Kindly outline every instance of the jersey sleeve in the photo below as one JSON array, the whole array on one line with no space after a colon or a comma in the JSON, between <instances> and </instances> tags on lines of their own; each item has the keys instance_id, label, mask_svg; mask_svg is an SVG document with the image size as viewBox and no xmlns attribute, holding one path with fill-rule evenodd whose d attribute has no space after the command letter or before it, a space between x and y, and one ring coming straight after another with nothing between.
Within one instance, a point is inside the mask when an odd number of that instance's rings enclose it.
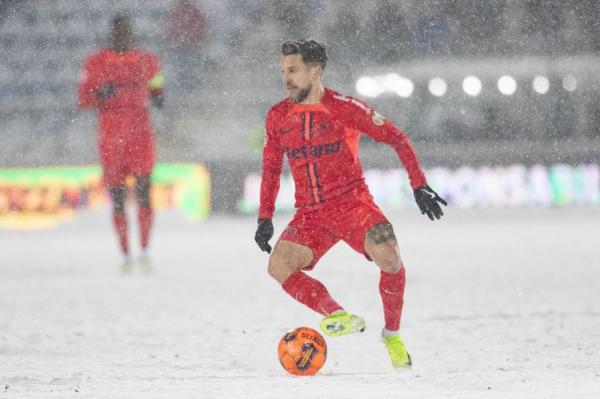
<instances>
[{"instance_id":1,"label":"jersey sleeve","mask_svg":"<svg viewBox=\"0 0 600 399\"><path fill-rule=\"evenodd\" d=\"M351 127L369 136L375 140L389 145L395 150L408 174L411 186L414 189L426 184L426 178L419 163L416 152L408 135L395 126L393 123L371 108L363 102L353 98L346 98L346 117Z\"/></svg>"},{"instance_id":2,"label":"jersey sleeve","mask_svg":"<svg viewBox=\"0 0 600 399\"><path fill-rule=\"evenodd\" d=\"M97 95L98 85L98 66L97 57L93 56L87 58L84 62L78 86L78 104L80 108L93 108L98 107L99 103Z\"/></svg>"},{"instance_id":3,"label":"jersey sleeve","mask_svg":"<svg viewBox=\"0 0 600 399\"><path fill-rule=\"evenodd\" d=\"M148 89L152 95L159 95L163 94L165 81L163 73L160 64L159 59L155 54L150 54L148 58L148 66L149 70L148 79Z\"/></svg>"},{"instance_id":4,"label":"jersey sleeve","mask_svg":"<svg viewBox=\"0 0 600 399\"><path fill-rule=\"evenodd\" d=\"M269 111L266 121L266 133L265 142L263 150L263 165L260 195L259 219L271 219L275 209L275 204L280 185L280 177L282 166L284 152L280 145L279 140L274 131L276 119L273 111Z\"/></svg>"}]
</instances>

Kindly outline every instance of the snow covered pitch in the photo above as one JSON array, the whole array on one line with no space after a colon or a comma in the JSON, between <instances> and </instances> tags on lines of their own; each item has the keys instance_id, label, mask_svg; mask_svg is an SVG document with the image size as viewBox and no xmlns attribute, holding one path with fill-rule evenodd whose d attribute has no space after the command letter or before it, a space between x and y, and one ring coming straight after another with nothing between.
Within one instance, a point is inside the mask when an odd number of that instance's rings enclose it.
<instances>
[{"instance_id":1,"label":"snow covered pitch","mask_svg":"<svg viewBox=\"0 0 600 399\"><path fill-rule=\"evenodd\" d=\"M378 336L383 322L376 266L341 243L325 256L313 274L327 284L333 296L349 310L364 316L368 329L361 335L327 339L329 350L327 363L315 377L288 376L277 362L276 343L287 329L300 326L318 327L319 316L290 299L266 273L267 254L261 253L253 242L255 218L217 216L195 225L176 213L158 213L152 245L153 267L122 271L108 211L88 212L52 230L37 232L0 232L0 398L292 398L600 398L600 209L587 207L558 209L509 209L464 211L448 208L444 220L433 223L414 210L388 214L395 228L408 274L402 332L415 364L411 371L393 372ZM275 218L276 235L281 231L290 216Z\"/></svg>"}]
</instances>

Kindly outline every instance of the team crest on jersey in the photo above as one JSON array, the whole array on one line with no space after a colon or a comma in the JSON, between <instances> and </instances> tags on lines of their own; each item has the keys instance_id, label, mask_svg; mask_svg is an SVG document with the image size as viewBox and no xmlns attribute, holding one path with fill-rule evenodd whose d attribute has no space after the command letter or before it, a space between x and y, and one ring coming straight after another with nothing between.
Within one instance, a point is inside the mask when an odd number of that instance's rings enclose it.
<instances>
[{"instance_id":1,"label":"team crest on jersey","mask_svg":"<svg viewBox=\"0 0 600 399\"><path fill-rule=\"evenodd\" d=\"M375 125L380 126L384 124L385 117L376 111L373 111L372 116L372 120Z\"/></svg>"},{"instance_id":2,"label":"team crest on jersey","mask_svg":"<svg viewBox=\"0 0 600 399\"><path fill-rule=\"evenodd\" d=\"M331 124L327 121L322 121L319 125L317 130L319 134L325 134L331 131Z\"/></svg>"}]
</instances>

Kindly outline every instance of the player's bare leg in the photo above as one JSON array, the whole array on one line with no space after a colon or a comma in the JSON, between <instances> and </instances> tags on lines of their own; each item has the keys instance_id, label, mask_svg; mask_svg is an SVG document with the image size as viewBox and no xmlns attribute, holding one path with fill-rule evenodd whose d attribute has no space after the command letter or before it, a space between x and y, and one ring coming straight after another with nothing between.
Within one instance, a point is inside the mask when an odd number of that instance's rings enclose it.
<instances>
[{"instance_id":1,"label":"player's bare leg","mask_svg":"<svg viewBox=\"0 0 600 399\"><path fill-rule=\"evenodd\" d=\"M381 270L379 288L382 299L384 310L385 327L382 331L382 338L390 355L393 366L397 368L410 367L411 363L410 357L399 334L405 284L405 272L396 238L392 227L388 222L371 227L365 238L365 251L378 266Z\"/></svg>"},{"instance_id":2,"label":"player's bare leg","mask_svg":"<svg viewBox=\"0 0 600 399\"><path fill-rule=\"evenodd\" d=\"M112 203L113 222L117 233L121 251L124 257L123 264L124 271L128 271L131 267L131 261L128 248L128 236L127 219L125 211L125 204L127 196L127 187L123 184L118 186L110 186L109 191Z\"/></svg>"},{"instance_id":3,"label":"player's bare leg","mask_svg":"<svg viewBox=\"0 0 600 399\"><path fill-rule=\"evenodd\" d=\"M281 240L277 242L269 259L268 270L269 274L282 285L283 289L296 300L323 315L328 315L342 309L342 307L333 300L324 285L319 281L309 276L301 270L310 265L313 259L313 252L309 247L289 241Z\"/></svg>"},{"instance_id":4,"label":"player's bare leg","mask_svg":"<svg viewBox=\"0 0 600 399\"><path fill-rule=\"evenodd\" d=\"M365 240L365 251L373 261L377 264L381 271L392 274L398 273L403 267L398 244L392 226L388 223L374 225L367 233Z\"/></svg>"},{"instance_id":5,"label":"player's bare leg","mask_svg":"<svg viewBox=\"0 0 600 399\"><path fill-rule=\"evenodd\" d=\"M321 282L309 276L300 270L310 265L313 259L313 253L311 249L305 246L281 239L276 245L270 258L268 270L270 275L278 281L286 292L295 299L317 312L325 316L321 324L321 328L324 333L331 336L338 336L356 332L364 331L365 324L363 319L347 312L331 297L326 288Z\"/></svg>"},{"instance_id":6,"label":"player's bare leg","mask_svg":"<svg viewBox=\"0 0 600 399\"><path fill-rule=\"evenodd\" d=\"M151 177L147 175L145 176L136 176L136 184L135 188L140 236L140 242L142 250L139 261L140 265L147 268L150 266L150 260L147 253L147 249L149 242L153 219L153 210L152 210L150 193L151 187Z\"/></svg>"},{"instance_id":7,"label":"player's bare leg","mask_svg":"<svg viewBox=\"0 0 600 399\"><path fill-rule=\"evenodd\" d=\"M268 271L271 276L281 284L282 284L294 273L308 266L311 262L313 258L313 253L311 249L305 246L290 241L280 240L277 243L269 259Z\"/></svg>"}]
</instances>

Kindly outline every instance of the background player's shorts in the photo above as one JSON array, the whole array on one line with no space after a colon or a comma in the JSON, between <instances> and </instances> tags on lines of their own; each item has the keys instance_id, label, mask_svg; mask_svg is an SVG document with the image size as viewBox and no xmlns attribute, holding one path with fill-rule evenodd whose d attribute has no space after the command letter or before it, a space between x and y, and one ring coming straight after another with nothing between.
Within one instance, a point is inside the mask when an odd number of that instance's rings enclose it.
<instances>
[{"instance_id":1,"label":"background player's shorts","mask_svg":"<svg viewBox=\"0 0 600 399\"><path fill-rule=\"evenodd\" d=\"M126 111L101 114L99 144L100 159L104 174L105 185L112 186L124 185L128 176L147 176L151 175L155 159L155 147L151 128L145 112Z\"/></svg>"},{"instance_id":2,"label":"background player's shorts","mask_svg":"<svg viewBox=\"0 0 600 399\"><path fill-rule=\"evenodd\" d=\"M364 249L364 242L367 233L373 226L389 222L374 202L369 192L365 191L358 194L328 203L317 209L299 209L292 220L280 236L279 240L285 240L309 247L313 252L312 262L304 269L309 270L313 268L321 257L334 245L339 241L343 240L359 253L363 254L369 259Z\"/></svg>"},{"instance_id":3,"label":"background player's shorts","mask_svg":"<svg viewBox=\"0 0 600 399\"><path fill-rule=\"evenodd\" d=\"M129 162L117 160L109 162L103 163L103 177L106 185L112 187L125 185L128 176L149 176L152 174L153 166L153 162L139 162L141 161Z\"/></svg>"},{"instance_id":4,"label":"background player's shorts","mask_svg":"<svg viewBox=\"0 0 600 399\"><path fill-rule=\"evenodd\" d=\"M153 144L152 142L133 144L135 145L114 145L113 143L105 142L100 144L100 159L104 177L104 181L107 186L120 186L124 185L128 176L151 176L155 160Z\"/></svg>"},{"instance_id":5,"label":"background player's shorts","mask_svg":"<svg viewBox=\"0 0 600 399\"><path fill-rule=\"evenodd\" d=\"M154 159L153 155L143 154L124 156L115 156L111 155L107 156L106 154L101 156L101 161L103 172L104 181L106 185L112 187L125 185L126 179L129 176L151 176L154 164Z\"/></svg>"}]
</instances>

